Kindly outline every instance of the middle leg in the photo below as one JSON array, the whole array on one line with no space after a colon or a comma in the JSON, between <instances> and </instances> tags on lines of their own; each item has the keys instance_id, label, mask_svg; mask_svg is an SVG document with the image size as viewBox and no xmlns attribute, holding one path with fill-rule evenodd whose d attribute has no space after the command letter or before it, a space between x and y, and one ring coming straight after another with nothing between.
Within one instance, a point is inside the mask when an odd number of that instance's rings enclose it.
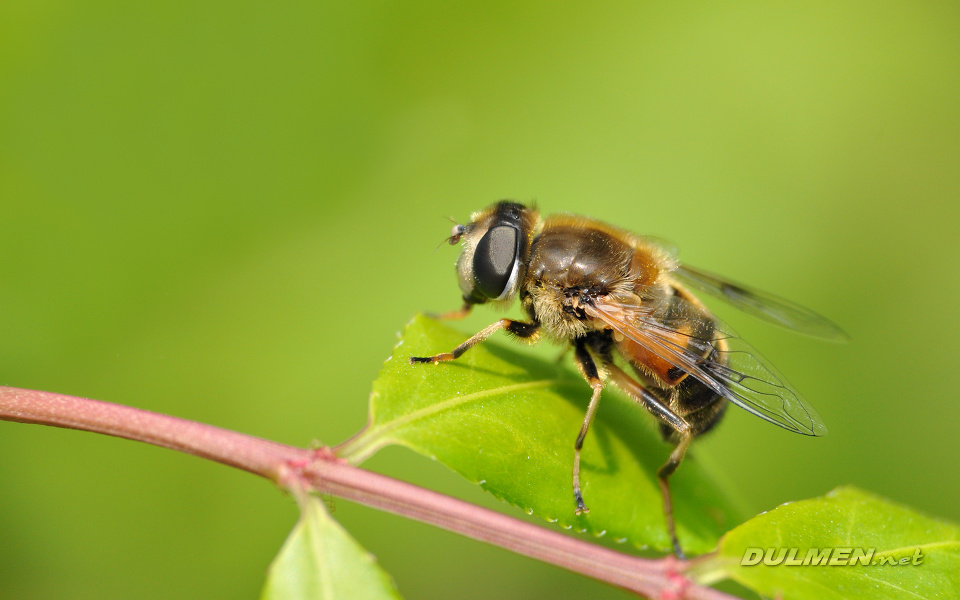
<instances>
[{"instance_id":1,"label":"middle leg","mask_svg":"<svg viewBox=\"0 0 960 600\"><path fill-rule=\"evenodd\" d=\"M583 339L577 339L574 343L575 359L581 373L593 390L591 398L580 430L575 443L575 448L573 472L573 489L576 505L575 514L579 515L590 512L583 500L579 475L581 452L586 434L596 414L603 385L596 363L586 347Z\"/></svg>"}]
</instances>

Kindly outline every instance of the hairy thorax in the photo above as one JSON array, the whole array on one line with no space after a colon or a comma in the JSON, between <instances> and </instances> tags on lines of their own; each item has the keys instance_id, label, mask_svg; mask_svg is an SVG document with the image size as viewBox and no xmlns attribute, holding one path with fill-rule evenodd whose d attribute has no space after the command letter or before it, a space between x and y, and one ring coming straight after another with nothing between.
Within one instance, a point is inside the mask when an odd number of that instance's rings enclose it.
<instances>
[{"instance_id":1,"label":"hairy thorax","mask_svg":"<svg viewBox=\"0 0 960 600\"><path fill-rule=\"evenodd\" d=\"M615 232L561 218L546 222L544 228L532 243L530 261L521 291L521 299L524 307L531 317L541 323L547 335L557 339L571 339L605 327L602 323L587 316L583 307L592 298L613 294L620 295L634 295L650 277L638 260L636 245Z\"/></svg>"}]
</instances>

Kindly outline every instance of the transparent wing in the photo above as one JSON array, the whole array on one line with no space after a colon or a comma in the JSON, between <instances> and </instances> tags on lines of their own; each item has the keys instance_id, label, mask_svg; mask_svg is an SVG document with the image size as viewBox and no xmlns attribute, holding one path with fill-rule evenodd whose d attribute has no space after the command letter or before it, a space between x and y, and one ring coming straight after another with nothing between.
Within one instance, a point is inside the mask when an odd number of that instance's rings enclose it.
<instances>
[{"instance_id":1,"label":"transparent wing","mask_svg":"<svg viewBox=\"0 0 960 600\"><path fill-rule=\"evenodd\" d=\"M713 274L690 267L681 264L671 275L690 287L717 297L729 303L733 306L761 319L804 334L832 341L848 341L849 337L840 327L821 315L781 297L736 283Z\"/></svg>"},{"instance_id":2,"label":"transparent wing","mask_svg":"<svg viewBox=\"0 0 960 600\"><path fill-rule=\"evenodd\" d=\"M796 433L814 436L826 435L827 430L818 414L774 367L723 323L706 318L695 306L680 298L674 298L669 311L648 308L633 300L599 298L583 307L587 314L604 322L621 335L633 341L660 358L681 369L720 395L756 416Z\"/></svg>"}]
</instances>

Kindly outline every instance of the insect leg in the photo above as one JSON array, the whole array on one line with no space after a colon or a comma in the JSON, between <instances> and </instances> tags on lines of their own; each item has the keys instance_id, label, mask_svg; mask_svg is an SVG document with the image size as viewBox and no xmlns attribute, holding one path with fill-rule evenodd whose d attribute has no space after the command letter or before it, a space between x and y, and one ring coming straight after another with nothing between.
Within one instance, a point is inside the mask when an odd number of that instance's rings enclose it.
<instances>
[{"instance_id":1,"label":"insect leg","mask_svg":"<svg viewBox=\"0 0 960 600\"><path fill-rule=\"evenodd\" d=\"M453 311L449 311L442 313L427 313L427 316L439 320L459 320L464 318L470 314L473 304L466 301L460 309Z\"/></svg>"},{"instance_id":2,"label":"insect leg","mask_svg":"<svg viewBox=\"0 0 960 600\"><path fill-rule=\"evenodd\" d=\"M505 329L512 334L521 338L530 338L537 334L540 327L539 323L528 323L504 318L488 326L455 348L452 352L439 354L428 357L410 357L409 362L413 364L422 363L437 363L456 359L472 347L482 342L492 334L501 329Z\"/></svg>"},{"instance_id":3,"label":"insect leg","mask_svg":"<svg viewBox=\"0 0 960 600\"><path fill-rule=\"evenodd\" d=\"M575 358L581 373L593 390L592 396L575 444L575 448L573 472L573 490L576 504L575 515L590 512L585 504L582 495L579 475L581 451L585 437L596 413L603 385L595 362L582 339L576 339L575 344Z\"/></svg>"},{"instance_id":4,"label":"insect leg","mask_svg":"<svg viewBox=\"0 0 960 600\"><path fill-rule=\"evenodd\" d=\"M669 486L668 479L680 464L693 437L689 423L672 411L657 398L616 365L610 364L609 368L610 376L615 384L626 393L637 401L646 409L677 432L679 439L677 445L666 462L658 471L658 479L664 503L664 511L667 525L675 555L679 558L685 558L676 534L675 522L673 516L672 498Z\"/></svg>"},{"instance_id":5,"label":"insect leg","mask_svg":"<svg viewBox=\"0 0 960 600\"><path fill-rule=\"evenodd\" d=\"M685 557L677 537L673 515L671 494L668 481L669 476L676 470L683 458L692 438L690 430L680 433L680 440L668 460L658 471L658 479L664 500L664 509L669 531L673 545L675 555L683 560Z\"/></svg>"}]
</instances>

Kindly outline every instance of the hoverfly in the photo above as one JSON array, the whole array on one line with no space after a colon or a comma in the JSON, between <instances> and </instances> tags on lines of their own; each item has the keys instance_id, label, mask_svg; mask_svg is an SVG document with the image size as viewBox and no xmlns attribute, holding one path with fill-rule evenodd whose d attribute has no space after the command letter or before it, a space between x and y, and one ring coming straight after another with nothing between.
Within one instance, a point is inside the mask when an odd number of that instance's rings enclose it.
<instances>
[{"instance_id":1,"label":"hoverfly","mask_svg":"<svg viewBox=\"0 0 960 600\"><path fill-rule=\"evenodd\" d=\"M410 357L411 364L452 361L502 328L518 338L534 341L541 335L572 346L576 364L593 392L574 446L573 487L576 514L588 512L580 487L580 452L597 407L606 379L658 418L662 437L676 446L658 473L667 525L676 556L683 556L676 534L668 479L681 462L692 439L717 425L729 401L761 418L793 432L814 436L825 435L826 428L816 412L776 369L711 313L690 289L712 294L759 318L818 337L843 340L845 334L826 318L791 302L681 264L662 243L586 217L558 214L541 219L536 209L512 201L502 201L472 215L470 223L453 227L448 243L464 242L457 266L464 307L446 317L463 317L477 304L492 303L507 307L518 295L529 322L501 318L449 352L427 357ZM629 374L613 360L619 354L634 372Z\"/></svg>"}]
</instances>

